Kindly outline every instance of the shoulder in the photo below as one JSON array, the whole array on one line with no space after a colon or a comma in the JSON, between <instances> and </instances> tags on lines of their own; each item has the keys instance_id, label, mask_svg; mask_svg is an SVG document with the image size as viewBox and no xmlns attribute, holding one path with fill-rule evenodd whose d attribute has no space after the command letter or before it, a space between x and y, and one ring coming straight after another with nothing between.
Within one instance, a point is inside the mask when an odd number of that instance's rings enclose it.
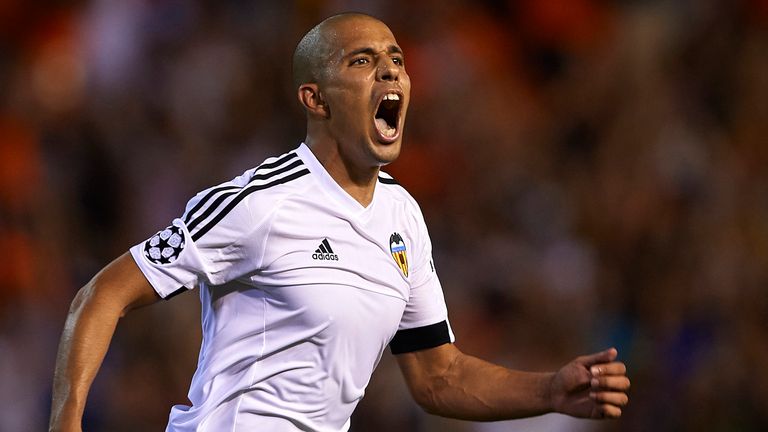
<instances>
[{"instance_id":1,"label":"shoulder","mask_svg":"<svg viewBox=\"0 0 768 432\"><path fill-rule=\"evenodd\" d=\"M182 219L192 234L200 236L227 216L234 214L249 218L252 222L257 222L267 216L275 206L287 196L300 192L307 187L306 177L309 171L294 150L282 155L269 158L259 165L246 171L241 175L229 181L207 189L199 193L188 202Z\"/></svg>"}]
</instances>

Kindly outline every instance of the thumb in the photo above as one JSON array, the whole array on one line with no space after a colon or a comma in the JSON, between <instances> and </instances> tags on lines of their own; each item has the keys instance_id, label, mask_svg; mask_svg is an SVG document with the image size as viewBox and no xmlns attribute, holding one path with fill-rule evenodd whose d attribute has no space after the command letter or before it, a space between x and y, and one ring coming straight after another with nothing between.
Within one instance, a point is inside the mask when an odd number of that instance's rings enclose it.
<instances>
[{"instance_id":1,"label":"thumb","mask_svg":"<svg viewBox=\"0 0 768 432\"><path fill-rule=\"evenodd\" d=\"M618 352L614 347L608 349L601 352L596 353L583 356L577 358L576 361L586 367L589 367L595 364L606 363L611 362L617 358Z\"/></svg>"}]
</instances>

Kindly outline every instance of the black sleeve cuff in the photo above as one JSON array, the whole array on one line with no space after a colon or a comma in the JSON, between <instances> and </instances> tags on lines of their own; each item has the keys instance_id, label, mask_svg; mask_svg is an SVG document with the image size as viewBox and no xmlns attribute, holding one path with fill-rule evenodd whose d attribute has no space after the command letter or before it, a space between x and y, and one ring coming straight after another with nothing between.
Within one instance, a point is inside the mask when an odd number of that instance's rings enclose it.
<instances>
[{"instance_id":1,"label":"black sleeve cuff","mask_svg":"<svg viewBox=\"0 0 768 432\"><path fill-rule=\"evenodd\" d=\"M426 349L433 348L451 342L450 334L447 321L444 321L430 325L411 329L399 330L389 344L392 354L401 354Z\"/></svg>"},{"instance_id":2,"label":"black sleeve cuff","mask_svg":"<svg viewBox=\"0 0 768 432\"><path fill-rule=\"evenodd\" d=\"M165 301L169 300L174 297L189 290L189 289L183 286L181 287L169 294L164 298Z\"/></svg>"}]
</instances>

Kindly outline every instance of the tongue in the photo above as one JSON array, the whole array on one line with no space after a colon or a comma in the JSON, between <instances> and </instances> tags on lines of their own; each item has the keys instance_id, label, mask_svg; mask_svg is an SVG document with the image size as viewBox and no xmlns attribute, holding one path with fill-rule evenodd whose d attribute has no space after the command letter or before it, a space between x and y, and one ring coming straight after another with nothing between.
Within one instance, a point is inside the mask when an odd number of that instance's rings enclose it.
<instances>
[{"instance_id":1,"label":"tongue","mask_svg":"<svg viewBox=\"0 0 768 432\"><path fill-rule=\"evenodd\" d=\"M388 125L386 121L382 118L376 118L375 123L379 133L385 137L391 138L395 135L396 129Z\"/></svg>"}]
</instances>

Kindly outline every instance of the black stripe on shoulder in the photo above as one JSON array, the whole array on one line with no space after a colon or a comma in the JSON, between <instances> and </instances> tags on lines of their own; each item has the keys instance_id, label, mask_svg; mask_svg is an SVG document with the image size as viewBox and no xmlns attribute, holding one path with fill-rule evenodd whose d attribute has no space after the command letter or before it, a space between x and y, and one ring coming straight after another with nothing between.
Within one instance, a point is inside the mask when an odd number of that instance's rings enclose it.
<instances>
[{"instance_id":1,"label":"black stripe on shoulder","mask_svg":"<svg viewBox=\"0 0 768 432\"><path fill-rule=\"evenodd\" d=\"M416 328L397 331L389 345L390 349L393 354L401 354L426 349L433 348L451 342L447 320L434 324Z\"/></svg>"},{"instance_id":2,"label":"black stripe on shoulder","mask_svg":"<svg viewBox=\"0 0 768 432\"><path fill-rule=\"evenodd\" d=\"M220 195L204 212L187 224L187 227L190 232L200 224L204 220L218 208L221 203L229 197L239 192L243 188L239 187L235 190Z\"/></svg>"},{"instance_id":3,"label":"black stripe on shoulder","mask_svg":"<svg viewBox=\"0 0 768 432\"><path fill-rule=\"evenodd\" d=\"M209 231L220 221L240 202L253 192L266 189L277 185L286 183L301 177L310 173L311 172L306 168L284 177L276 179L269 183L254 185L248 187L244 189L232 200L212 219L204 226L192 235L192 239L196 241Z\"/></svg>"},{"instance_id":4,"label":"black stripe on shoulder","mask_svg":"<svg viewBox=\"0 0 768 432\"><path fill-rule=\"evenodd\" d=\"M291 163L271 172L258 174L258 169L250 179L249 183L255 180L264 180L268 179L297 167L303 165L303 161L297 160Z\"/></svg>"},{"instance_id":5,"label":"black stripe on shoulder","mask_svg":"<svg viewBox=\"0 0 768 432\"><path fill-rule=\"evenodd\" d=\"M187 227L190 232L219 208L222 202L231 196L245 189L242 187L238 187L237 189L220 195L204 212L187 224ZM304 163L300 160L296 160L296 161L278 169L267 173L258 174L254 173L250 180L251 182L255 180L267 180L299 166Z\"/></svg>"},{"instance_id":6,"label":"black stripe on shoulder","mask_svg":"<svg viewBox=\"0 0 768 432\"><path fill-rule=\"evenodd\" d=\"M392 178L378 177L378 180L379 182L384 184L399 185L399 184L396 180Z\"/></svg>"},{"instance_id":7,"label":"black stripe on shoulder","mask_svg":"<svg viewBox=\"0 0 768 432\"><path fill-rule=\"evenodd\" d=\"M286 154L273 162L267 163L263 163L257 167L251 179L255 176L256 172L261 171L259 170L274 168L283 164L287 162L292 159L298 158L298 155L293 151Z\"/></svg>"},{"instance_id":8,"label":"black stripe on shoulder","mask_svg":"<svg viewBox=\"0 0 768 432\"><path fill-rule=\"evenodd\" d=\"M229 186L224 186L213 188L189 211L184 219L184 224L189 224L193 214L200 210L214 195L220 192L235 189L239 189L242 187L238 186L231 185Z\"/></svg>"},{"instance_id":9,"label":"black stripe on shoulder","mask_svg":"<svg viewBox=\"0 0 768 432\"><path fill-rule=\"evenodd\" d=\"M220 192L235 189L242 189L242 186L226 185L211 189L186 215L184 219L184 224L189 224L194 214L207 204L212 197ZM268 163L263 163L255 168L254 174L249 181L253 180L259 170L277 167L290 160L299 157L295 152L291 152L280 157L275 161Z\"/></svg>"}]
</instances>

